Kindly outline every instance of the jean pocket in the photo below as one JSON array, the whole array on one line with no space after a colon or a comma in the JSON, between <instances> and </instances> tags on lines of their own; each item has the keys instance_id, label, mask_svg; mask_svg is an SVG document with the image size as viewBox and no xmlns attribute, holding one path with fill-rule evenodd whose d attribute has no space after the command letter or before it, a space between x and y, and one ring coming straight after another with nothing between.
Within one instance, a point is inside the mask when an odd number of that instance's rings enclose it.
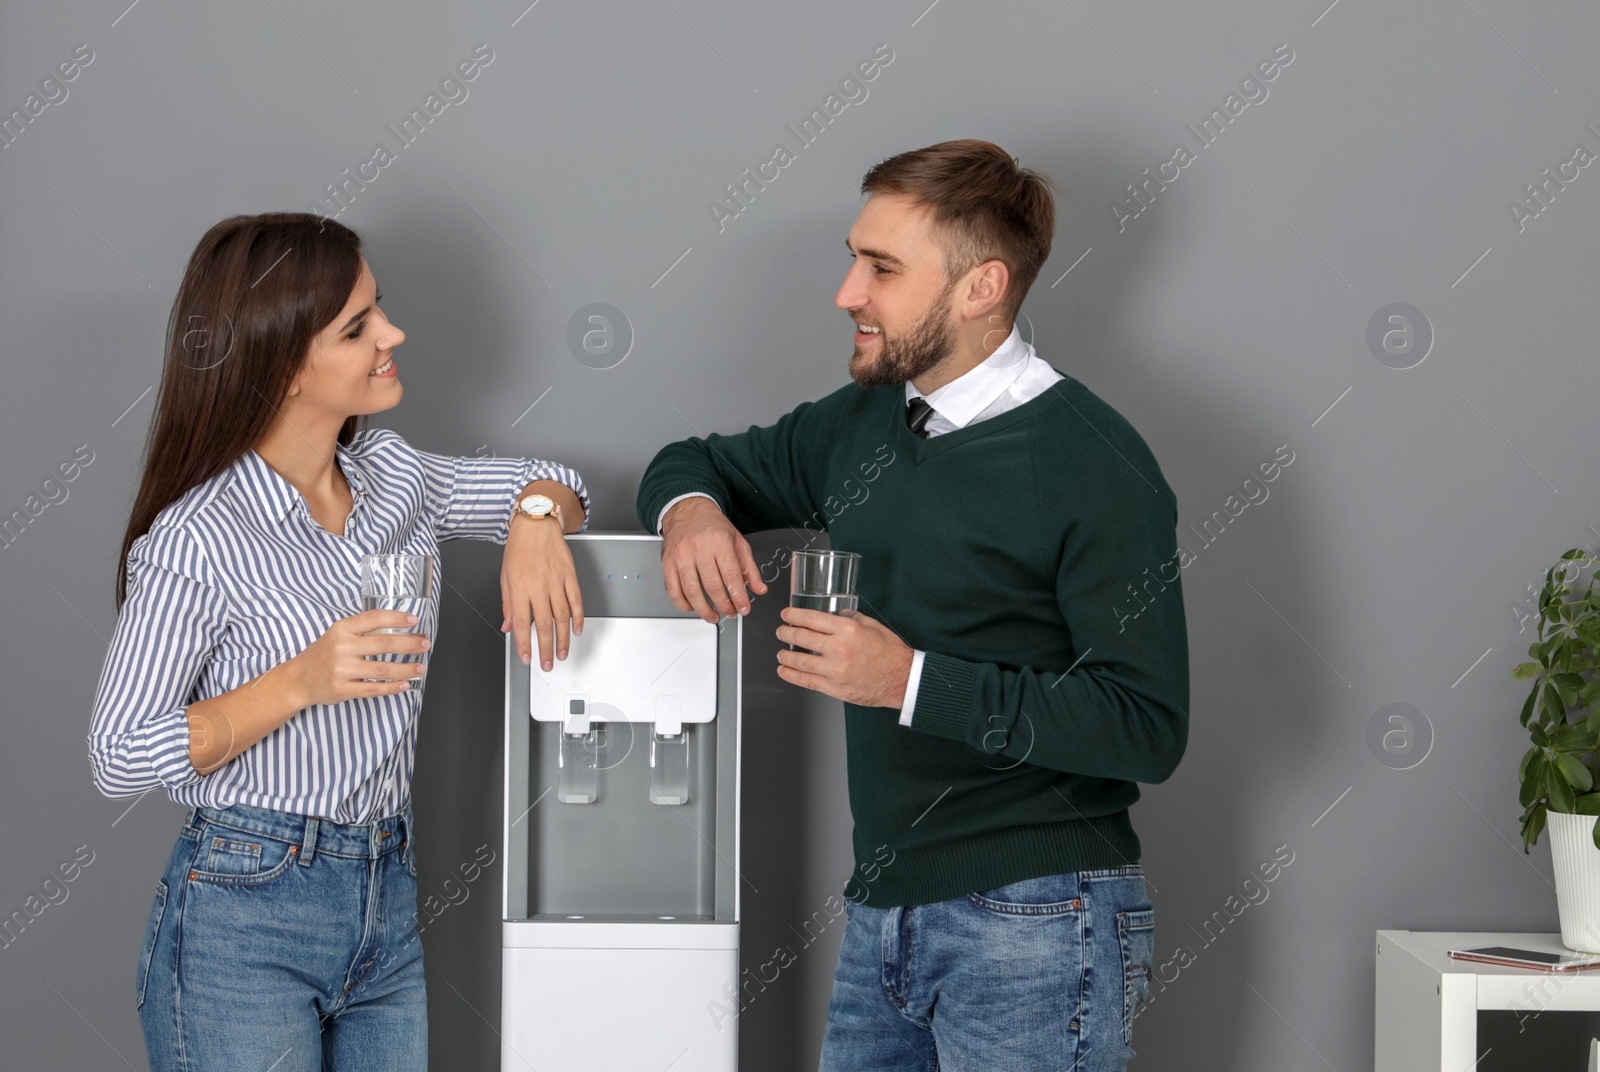
<instances>
[{"instance_id":1,"label":"jean pocket","mask_svg":"<svg viewBox=\"0 0 1600 1072\"><path fill-rule=\"evenodd\" d=\"M261 870L262 843L257 841L236 840L230 837L214 836L209 839L209 849L204 870L210 874L244 876L258 875Z\"/></svg>"},{"instance_id":2,"label":"jean pocket","mask_svg":"<svg viewBox=\"0 0 1600 1072\"><path fill-rule=\"evenodd\" d=\"M1082 911L1082 899L1078 896L1075 875L1063 874L1025 880L997 888L969 894L967 899L970 904L992 913L1011 916L1058 916Z\"/></svg>"},{"instance_id":3,"label":"jean pocket","mask_svg":"<svg viewBox=\"0 0 1600 1072\"><path fill-rule=\"evenodd\" d=\"M1124 1001L1122 1018L1124 1041L1131 1044L1133 1020L1148 1003L1153 954L1154 909L1117 912L1117 930L1123 968Z\"/></svg>"},{"instance_id":4,"label":"jean pocket","mask_svg":"<svg viewBox=\"0 0 1600 1072\"><path fill-rule=\"evenodd\" d=\"M219 832L219 828L212 826L201 840L196 855L196 866L187 872L189 880L216 885L249 886L266 884L285 875L298 859L299 844L239 831ZM199 866L201 859L205 860L203 868Z\"/></svg>"},{"instance_id":5,"label":"jean pocket","mask_svg":"<svg viewBox=\"0 0 1600 1072\"><path fill-rule=\"evenodd\" d=\"M156 895L150 914L140 954L137 981L136 1009L142 1008L144 1002L149 973L158 935L163 921L168 894L168 888L165 881L158 881Z\"/></svg>"}]
</instances>

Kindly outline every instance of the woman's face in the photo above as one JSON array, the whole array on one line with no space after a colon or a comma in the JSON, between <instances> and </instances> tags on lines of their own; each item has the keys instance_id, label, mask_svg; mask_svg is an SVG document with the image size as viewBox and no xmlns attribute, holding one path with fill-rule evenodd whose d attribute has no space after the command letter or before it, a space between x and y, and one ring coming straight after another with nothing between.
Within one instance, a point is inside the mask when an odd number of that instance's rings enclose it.
<instances>
[{"instance_id":1,"label":"woman's face","mask_svg":"<svg viewBox=\"0 0 1600 1072\"><path fill-rule=\"evenodd\" d=\"M360 276L343 309L313 340L305 364L292 380L288 393L295 407L314 407L341 421L347 417L384 411L400 403L403 392L392 351L404 341L406 334L390 322L377 303L378 295L374 277L363 258Z\"/></svg>"}]
</instances>

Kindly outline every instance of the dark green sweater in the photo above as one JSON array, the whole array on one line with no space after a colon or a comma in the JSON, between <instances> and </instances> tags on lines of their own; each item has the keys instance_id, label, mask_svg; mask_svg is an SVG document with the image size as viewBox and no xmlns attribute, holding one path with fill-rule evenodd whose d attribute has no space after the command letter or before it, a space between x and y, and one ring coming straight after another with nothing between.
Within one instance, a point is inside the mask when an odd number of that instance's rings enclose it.
<instances>
[{"instance_id":1,"label":"dark green sweater","mask_svg":"<svg viewBox=\"0 0 1600 1072\"><path fill-rule=\"evenodd\" d=\"M921 440L906 427L903 386L863 388L852 383L763 427L669 444L658 453L642 478L637 503L640 521L652 533L664 503L690 490L709 493L741 532L786 528L826 529L832 548L862 553L859 611L889 626L910 647L927 651L909 728L898 723L899 710L845 704L848 778L857 869L846 895L878 906L930 903L1043 875L1139 861L1141 847L1126 810L1140 796L1136 782L1160 783L1172 774L1187 745L1188 654L1175 539L1176 501L1147 445L1124 418L1071 376L1017 408L948 433ZM786 570L771 587L781 600L788 581Z\"/></svg>"}]
</instances>

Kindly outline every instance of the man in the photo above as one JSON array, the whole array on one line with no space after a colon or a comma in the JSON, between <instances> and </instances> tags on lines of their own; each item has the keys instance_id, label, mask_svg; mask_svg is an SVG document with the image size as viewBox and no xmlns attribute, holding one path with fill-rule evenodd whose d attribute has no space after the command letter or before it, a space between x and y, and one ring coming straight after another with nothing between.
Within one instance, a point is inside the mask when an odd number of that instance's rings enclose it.
<instances>
[{"instance_id":1,"label":"man","mask_svg":"<svg viewBox=\"0 0 1600 1072\"><path fill-rule=\"evenodd\" d=\"M807 524L826 528L833 548L862 553L857 615L785 608L777 639L806 651L778 651L780 679L844 700L856 867L823 1048L822 1070L1124 1070L1133 1017L1147 1000L1154 920L1128 810L1143 783L1169 778L1188 743L1187 641L1175 552L1176 500L1141 437L1107 403L1036 356L1012 323L1050 248L1055 212L1047 181L990 143L963 139L901 154L872 167L861 185L867 199L845 243L855 260L834 302L856 322L850 385L743 434L689 439L662 449L643 476L637 504L641 522L662 534L666 589L676 605L712 621L750 610L748 591L767 593L743 532Z\"/></svg>"}]
</instances>

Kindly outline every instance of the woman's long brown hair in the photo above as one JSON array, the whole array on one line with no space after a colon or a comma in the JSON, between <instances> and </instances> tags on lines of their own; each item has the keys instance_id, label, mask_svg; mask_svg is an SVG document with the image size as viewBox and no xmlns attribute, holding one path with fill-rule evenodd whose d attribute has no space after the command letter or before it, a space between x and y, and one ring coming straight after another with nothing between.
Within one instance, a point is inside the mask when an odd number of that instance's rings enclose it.
<instances>
[{"instance_id":1,"label":"woman's long brown hair","mask_svg":"<svg viewBox=\"0 0 1600 1072\"><path fill-rule=\"evenodd\" d=\"M143 473L123 541L117 576L116 606L120 610L126 598L128 550L148 530L159 513L189 490L226 470L261 438L280 407L289 383L308 357L312 340L341 312L361 274L360 239L352 230L327 218L305 213L273 213L226 218L206 232L191 256L169 317L160 390L146 440ZM348 445L365 420L352 415L342 426L337 441Z\"/></svg>"}]
</instances>

